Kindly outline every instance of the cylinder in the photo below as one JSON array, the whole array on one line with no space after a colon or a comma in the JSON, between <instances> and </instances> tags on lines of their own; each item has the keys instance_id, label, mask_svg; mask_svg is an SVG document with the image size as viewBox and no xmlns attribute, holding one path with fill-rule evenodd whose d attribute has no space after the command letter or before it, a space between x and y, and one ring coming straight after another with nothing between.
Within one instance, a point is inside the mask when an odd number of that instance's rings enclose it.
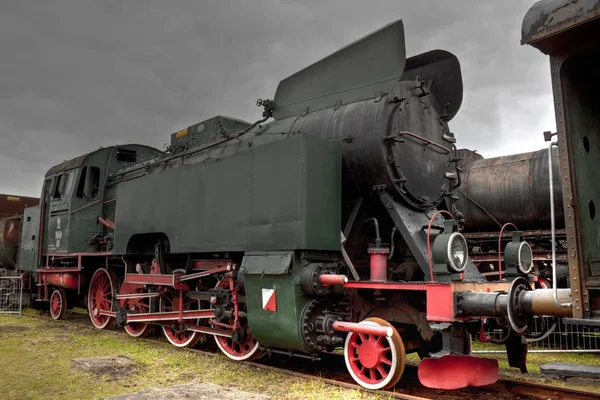
<instances>
[{"instance_id":1,"label":"cylinder","mask_svg":"<svg viewBox=\"0 0 600 400\"><path fill-rule=\"evenodd\" d=\"M373 335L378 336L384 336L391 337L393 333L393 329L389 326L385 326L366 324L354 323L348 322L336 321L332 323L332 328L336 331L358 333Z\"/></svg>"},{"instance_id":2,"label":"cylinder","mask_svg":"<svg viewBox=\"0 0 600 400\"><path fill-rule=\"evenodd\" d=\"M18 248L21 237L22 225L21 217L12 217L0 219L0 268L15 269L17 264Z\"/></svg>"},{"instance_id":3,"label":"cylinder","mask_svg":"<svg viewBox=\"0 0 600 400\"><path fill-rule=\"evenodd\" d=\"M553 289L537 289L533 291L527 291L520 294L520 304L522 304L524 311L537 315L545 315L561 317L572 317L572 307L559 307L554 300ZM558 298L560 303L571 303L571 289L557 289Z\"/></svg>"},{"instance_id":4,"label":"cylinder","mask_svg":"<svg viewBox=\"0 0 600 400\"><path fill-rule=\"evenodd\" d=\"M387 254L389 254L389 250L384 248L371 248L367 251L370 255L370 280L375 281L382 282L387 281Z\"/></svg>"},{"instance_id":5,"label":"cylinder","mask_svg":"<svg viewBox=\"0 0 600 400\"><path fill-rule=\"evenodd\" d=\"M78 288L78 272L64 272L62 273L45 273L45 280L48 284L52 286L65 288L74 290ZM84 281L83 275L81 275L81 280L80 284L83 285Z\"/></svg>"},{"instance_id":6,"label":"cylinder","mask_svg":"<svg viewBox=\"0 0 600 400\"><path fill-rule=\"evenodd\" d=\"M507 310L506 303L506 294L502 294L497 292L459 292L457 295L456 306L457 312L457 316L463 317L470 316L490 317L498 315L505 315Z\"/></svg>"},{"instance_id":7,"label":"cylinder","mask_svg":"<svg viewBox=\"0 0 600 400\"><path fill-rule=\"evenodd\" d=\"M512 222L521 230L534 229L550 229L550 204L548 150L542 149L538 151L486 159L469 150L461 149L459 153L463 170L461 177L461 185L458 189L457 207L465 216L465 232L497 231L499 227L492 216L501 224ZM564 228L564 217L558 151L553 149L553 171L555 220L557 229Z\"/></svg>"}]
</instances>

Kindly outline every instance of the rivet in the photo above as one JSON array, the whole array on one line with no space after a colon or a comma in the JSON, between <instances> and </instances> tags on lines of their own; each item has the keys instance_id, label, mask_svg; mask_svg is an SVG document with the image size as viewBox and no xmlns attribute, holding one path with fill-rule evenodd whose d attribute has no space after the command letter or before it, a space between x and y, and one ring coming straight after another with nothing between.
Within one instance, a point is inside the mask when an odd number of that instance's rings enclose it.
<instances>
[{"instance_id":1,"label":"rivet","mask_svg":"<svg viewBox=\"0 0 600 400\"><path fill-rule=\"evenodd\" d=\"M575 293L578 293L578 290L576 288Z\"/></svg>"},{"instance_id":2,"label":"rivet","mask_svg":"<svg viewBox=\"0 0 600 400\"><path fill-rule=\"evenodd\" d=\"M578 312L580 309L578 306L577 308Z\"/></svg>"}]
</instances>

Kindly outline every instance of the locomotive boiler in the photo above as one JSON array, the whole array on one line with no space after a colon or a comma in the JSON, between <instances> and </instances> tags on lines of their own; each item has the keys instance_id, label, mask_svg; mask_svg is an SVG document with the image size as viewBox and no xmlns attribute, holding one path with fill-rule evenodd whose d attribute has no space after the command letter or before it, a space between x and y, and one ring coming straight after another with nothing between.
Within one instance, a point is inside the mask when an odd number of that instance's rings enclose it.
<instances>
[{"instance_id":1,"label":"locomotive boiler","mask_svg":"<svg viewBox=\"0 0 600 400\"><path fill-rule=\"evenodd\" d=\"M463 218L457 205L461 174L455 137L448 125L462 103L462 79L458 59L448 51L436 50L406 58L402 20L396 21L281 81L273 99L256 101L263 110L262 118L252 124L221 115L173 133L164 152L139 144L107 147L52 167L46 174L39 207L25 209L20 268L35 271L38 292L33 303L47 304L54 319L63 318L68 304L83 302L96 328L123 327L131 336L145 336L156 326L175 347L194 346L212 336L223 353L232 360L248 360L274 353L317 358L319 353L342 348L349 373L361 386L373 389L394 387L403 375L406 353L417 352L424 359L419 367L419 379L427 386L447 389L495 382L498 374L498 361L470 356L471 333L479 331L483 317L507 316L513 332L506 345L510 365L525 370L526 345L523 339L529 321L538 313L565 315L544 290L533 290L530 282L531 250L518 231L504 249L505 275L501 281L488 281L476 268L469 255L467 239L459 232ZM567 299L571 292L562 290L559 295Z\"/></svg>"},{"instance_id":2,"label":"locomotive boiler","mask_svg":"<svg viewBox=\"0 0 600 400\"><path fill-rule=\"evenodd\" d=\"M547 149L486 159L478 153L465 149L460 149L461 184L456 191L458 198L456 206L464 216L464 228L462 232L468 240L471 257L480 270L490 276L495 273L497 277L501 277L502 262L498 266L498 254L510 239L512 230L518 229L522 231L525 240L531 245L536 277L542 286L552 286L551 265L553 247L558 265L557 281L560 287L568 287L568 275L564 227L561 176L557 150L552 150L552 185L550 185L550 166ZM550 208L551 198L550 188L552 188L556 240L552 241L551 228L552 213ZM504 232L500 241L501 248L498 243L500 231Z\"/></svg>"},{"instance_id":3,"label":"locomotive boiler","mask_svg":"<svg viewBox=\"0 0 600 400\"><path fill-rule=\"evenodd\" d=\"M461 165L464 171L462 175L461 187L457 190L459 198L457 206L465 216L465 232L490 232L508 222L514 223L519 229L526 230L549 229L551 224L549 168L548 149L543 149L536 151L486 159L476 153L461 149L458 153L462 160ZM554 148L552 157L554 209L557 228L564 228L564 220L558 153Z\"/></svg>"}]
</instances>

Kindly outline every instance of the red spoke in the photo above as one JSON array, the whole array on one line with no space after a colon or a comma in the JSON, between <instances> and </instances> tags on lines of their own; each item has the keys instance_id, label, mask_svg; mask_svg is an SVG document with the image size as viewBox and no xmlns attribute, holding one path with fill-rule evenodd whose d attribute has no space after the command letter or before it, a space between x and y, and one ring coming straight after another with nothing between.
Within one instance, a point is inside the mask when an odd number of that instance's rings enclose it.
<instances>
[{"instance_id":1,"label":"red spoke","mask_svg":"<svg viewBox=\"0 0 600 400\"><path fill-rule=\"evenodd\" d=\"M380 360L381 362L391 366L392 365L392 361L385 357L381 357Z\"/></svg>"}]
</instances>

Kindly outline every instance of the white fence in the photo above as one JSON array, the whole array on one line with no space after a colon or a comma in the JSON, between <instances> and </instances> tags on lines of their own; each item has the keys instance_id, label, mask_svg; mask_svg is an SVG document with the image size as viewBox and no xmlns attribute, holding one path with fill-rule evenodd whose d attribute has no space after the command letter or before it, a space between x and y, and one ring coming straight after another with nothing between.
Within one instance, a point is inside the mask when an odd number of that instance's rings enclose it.
<instances>
[{"instance_id":1,"label":"white fence","mask_svg":"<svg viewBox=\"0 0 600 400\"><path fill-rule=\"evenodd\" d=\"M568 324L564 324L562 318L544 317L536 317L533 322L528 328L528 352L537 353L600 353L600 327L595 327L581 326ZM502 339L506 337L506 330L498 326L494 327L490 324L486 330L486 335L491 338L493 343L502 343ZM501 353L505 350L494 350L492 345L490 349L473 351L473 353Z\"/></svg>"},{"instance_id":2,"label":"white fence","mask_svg":"<svg viewBox=\"0 0 600 400\"><path fill-rule=\"evenodd\" d=\"M8 275L7 271L3 269L0 269L0 314L17 314L21 317L22 308L23 280L21 276L15 275Z\"/></svg>"}]
</instances>

